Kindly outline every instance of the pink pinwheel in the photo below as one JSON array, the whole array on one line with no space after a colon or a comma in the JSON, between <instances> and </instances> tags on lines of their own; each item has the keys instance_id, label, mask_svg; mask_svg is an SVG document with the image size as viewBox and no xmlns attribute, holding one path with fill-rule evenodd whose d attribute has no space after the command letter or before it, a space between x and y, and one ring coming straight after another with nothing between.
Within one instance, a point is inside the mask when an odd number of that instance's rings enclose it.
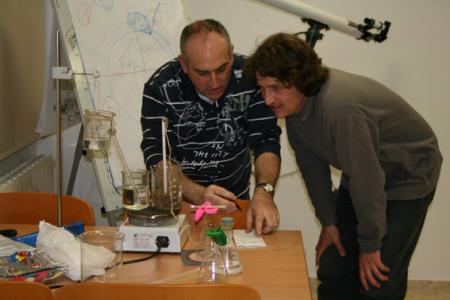
<instances>
[{"instance_id":1,"label":"pink pinwheel","mask_svg":"<svg viewBox=\"0 0 450 300\"><path fill-rule=\"evenodd\" d=\"M210 202L206 201L200 207L196 209L194 217L195 222L197 222L202 218L204 214L214 215L215 214L218 212L218 208L213 206Z\"/></svg>"}]
</instances>

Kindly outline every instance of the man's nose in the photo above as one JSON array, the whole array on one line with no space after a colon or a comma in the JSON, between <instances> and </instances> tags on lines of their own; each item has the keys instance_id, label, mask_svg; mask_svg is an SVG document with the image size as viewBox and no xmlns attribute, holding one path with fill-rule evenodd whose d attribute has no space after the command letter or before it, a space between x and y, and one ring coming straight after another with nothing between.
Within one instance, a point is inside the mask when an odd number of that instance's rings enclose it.
<instances>
[{"instance_id":1,"label":"man's nose","mask_svg":"<svg viewBox=\"0 0 450 300\"><path fill-rule=\"evenodd\" d=\"M211 72L210 75L210 85L213 89L214 88L218 87L219 83L219 81L216 74L214 73L216 72Z\"/></svg>"},{"instance_id":2,"label":"man's nose","mask_svg":"<svg viewBox=\"0 0 450 300\"><path fill-rule=\"evenodd\" d=\"M263 96L265 101L265 103L268 107L269 106L274 103L275 99L274 95L273 93L269 91L265 91Z\"/></svg>"}]
</instances>

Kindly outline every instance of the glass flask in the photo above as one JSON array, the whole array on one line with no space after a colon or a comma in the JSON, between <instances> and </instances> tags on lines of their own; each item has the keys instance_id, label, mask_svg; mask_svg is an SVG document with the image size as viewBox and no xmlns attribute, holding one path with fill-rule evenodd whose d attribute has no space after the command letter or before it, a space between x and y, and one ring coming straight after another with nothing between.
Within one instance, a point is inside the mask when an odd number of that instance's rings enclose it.
<instances>
[{"instance_id":1,"label":"glass flask","mask_svg":"<svg viewBox=\"0 0 450 300\"><path fill-rule=\"evenodd\" d=\"M233 233L234 222L234 218L229 216L221 218L221 229L225 234L227 239L227 243L223 246L218 246L225 263L217 265L216 273L223 274L231 275L238 274L242 272L242 265L241 265L237 248L234 238Z\"/></svg>"}]
</instances>

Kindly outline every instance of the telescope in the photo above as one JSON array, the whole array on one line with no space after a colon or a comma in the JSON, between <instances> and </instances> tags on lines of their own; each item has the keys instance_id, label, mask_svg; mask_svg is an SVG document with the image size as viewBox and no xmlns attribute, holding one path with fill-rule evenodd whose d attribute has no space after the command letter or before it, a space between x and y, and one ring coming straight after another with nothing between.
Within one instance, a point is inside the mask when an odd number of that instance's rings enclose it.
<instances>
[{"instance_id":1,"label":"telescope","mask_svg":"<svg viewBox=\"0 0 450 300\"><path fill-rule=\"evenodd\" d=\"M306 41L313 47L316 41L322 38L323 35L319 31L323 29L327 30L331 28L354 37L359 40L379 42L383 42L387 38L387 34L389 30L391 23L387 21L379 22L372 18L364 18L363 23L357 23L335 15L296 0L259 0L259 1L301 17L304 22L308 23L310 27L306 34Z\"/></svg>"}]
</instances>

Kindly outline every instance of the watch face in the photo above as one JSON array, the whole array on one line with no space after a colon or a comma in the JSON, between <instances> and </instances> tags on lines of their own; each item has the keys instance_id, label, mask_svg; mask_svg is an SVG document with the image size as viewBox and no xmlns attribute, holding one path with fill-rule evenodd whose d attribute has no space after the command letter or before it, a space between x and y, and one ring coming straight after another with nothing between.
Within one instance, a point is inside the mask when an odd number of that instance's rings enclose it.
<instances>
[{"instance_id":1,"label":"watch face","mask_svg":"<svg viewBox=\"0 0 450 300\"><path fill-rule=\"evenodd\" d=\"M258 183L256 186L256 187L260 187L264 189L265 191L269 193L273 193L274 192L274 188L271 184L265 183Z\"/></svg>"},{"instance_id":2,"label":"watch face","mask_svg":"<svg viewBox=\"0 0 450 300\"><path fill-rule=\"evenodd\" d=\"M268 192L273 192L273 190L274 190L272 185L268 184L267 183L264 187L264 189Z\"/></svg>"}]
</instances>

